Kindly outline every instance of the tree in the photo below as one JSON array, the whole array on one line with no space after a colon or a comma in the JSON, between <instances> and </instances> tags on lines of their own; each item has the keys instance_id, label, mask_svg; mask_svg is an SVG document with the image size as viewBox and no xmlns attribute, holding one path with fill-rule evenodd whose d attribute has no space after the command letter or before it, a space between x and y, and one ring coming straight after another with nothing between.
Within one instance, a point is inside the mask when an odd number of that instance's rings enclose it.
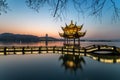
<instances>
[{"instance_id":1,"label":"tree","mask_svg":"<svg viewBox=\"0 0 120 80\"><path fill-rule=\"evenodd\" d=\"M83 14L81 15L87 14L91 16L93 16L97 18L97 17L101 18L102 16L103 14L104 16L105 10L111 10L112 14L111 15L111 19L115 21L119 20L120 14L120 6L117 6L120 4L118 4L120 1L120 0L25 0L27 6L32 9L38 12L40 11L40 7L41 9L43 6L47 6L46 5L50 7L51 11L53 17L57 18L60 17L58 18L64 17L64 15L68 8L71 8L69 7L73 6L74 10L79 14ZM7 6L6 0L0 0L0 12L2 11L7 12L5 11L8 7ZM71 5L69 5L70 3Z\"/></svg>"},{"instance_id":2,"label":"tree","mask_svg":"<svg viewBox=\"0 0 120 80\"><path fill-rule=\"evenodd\" d=\"M8 5L6 2L6 0L0 0L0 14L1 16L1 12L7 13Z\"/></svg>"},{"instance_id":3,"label":"tree","mask_svg":"<svg viewBox=\"0 0 120 80\"><path fill-rule=\"evenodd\" d=\"M103 10L108 7L108 9L111 9L113 13L112 13L111 17L112 15L112 20L117 21L115 20L119 20L120 14L120 6L118 6L117 2L119 1L117 0L26 0L26 2L29 8L30 7L31 9L35 9L33 10L39 11L40 8L46 4L48 4L51 8L53 12L51 13L53 13L53 17L59 17L64 16L64 10L66 10L66 6L71 2L72 4L70 5L73 5L75 10L77 11L75 12L82 13L84 15L86 13L87 13L92 16L99 17L99 18L102 17L103 13L104 15ZM107 5L110 4L109 6Z\"/></svg>"}]
</instances>

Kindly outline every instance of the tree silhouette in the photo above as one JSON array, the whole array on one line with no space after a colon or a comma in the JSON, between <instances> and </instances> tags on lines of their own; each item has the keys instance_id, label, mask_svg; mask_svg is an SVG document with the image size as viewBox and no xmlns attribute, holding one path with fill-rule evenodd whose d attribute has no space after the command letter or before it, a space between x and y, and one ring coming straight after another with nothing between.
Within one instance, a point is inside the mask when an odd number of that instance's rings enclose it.
<instances>
[{"instance_id":1,"label":"tree silhouette","mask_svg":"<svg viewBox=\"0 0 120 80\"><path fill-rule=\"evenodd\" d=\"M7 0L0 0L0 16L2 12L7 13L8 5L6 1Z\"/></svg>"},{"instance_id":2,"label":"tree silhouette","mask_svg":"<svg viewBox=\"0 0 120 80\"><path fill-rule=\"evenodd\" d=\"M120 14L120 7L118 3L120 2L120 0L25 0L27 6L32 9L38 12L40 11L40 7L41 9L42 7L47 5L47 7L48 5L50 9L53 17L57 18L61 18L64 17L69 7L70 9L72 5L74 10L74 11L78 13L78 14L82 14L84 16L86 14L91 15L89 16L93 16L97 18L100 18L109 11L112 13L110 13L111 15L111 19L115 21L119 20ZM6 12L6 10L8 7L6 1L7 0L0 0L0 12Z\"/></svg>"},{"instance_id":3,"label":"tree silhouette","mask_svg":"<svg viewBox=\"0 0 120 80\"><path fill-rule=\"evenodd\" d=\"M68 7L71 8L69 7L74 6L75 11L79 13L80 14L84 15L86 13L90 14L89 15L101 18L102 16L102 14L103 16L107 7L107 10L112 10L111 13L112 11L111 18L112 16L112 20L116 21L119 20L120 14L120 8L117 3L120 1L116 0L26 0L26 2L29 8L30 7L32 9L37 10L35 11L39 11L40 8L46 4L49 5L52 10L53 17L60 17L64 16L64 11L66 11ZM68 6L68 5L71 1L71 5Z\"/></svg>"}]
</instances>

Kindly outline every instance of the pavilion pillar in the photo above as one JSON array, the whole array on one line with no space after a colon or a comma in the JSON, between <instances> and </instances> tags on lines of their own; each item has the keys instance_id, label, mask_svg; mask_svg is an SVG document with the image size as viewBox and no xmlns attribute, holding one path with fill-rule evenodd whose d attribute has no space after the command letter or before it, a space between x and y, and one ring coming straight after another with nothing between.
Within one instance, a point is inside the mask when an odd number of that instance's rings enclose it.
<instances>
[{"instance_id":1,"label":"pavilion pillar","mask_svg":"<svg viewBox=\"0 0 120 80\"><path fill-rule=\"evenodd\" d=\"M66 44L66 38L64 38L64 44Z\"/></svg>"},{"instance_id":2,"label":"pavilion pillar","mask_svg":"<svg viewBox=\"0 0 120 80\"><path fill-rule=\"evenodd\" d=\"M66 44L69 44L69 40L68 38L68 43Z\"/></svg>"},{"instance_id":3,"label":"pavilion pillar","mask_svg":"<svg viewBox=\"0 0 120 80\"><path fill-rule=\"evenodd\" d=\"M70 39L68 39L68 44L70 44Z\"/></svg>"},{"instance_id":4,"label":"pavilion pillar","mask_svg":"<svg viewBox=\"0 0 120 80\"><path fill-rule=\"evenodd\" d=\"M67 39L67 45L68 43L68 37Z\"/></svg>"},{"instance_id":5,"label":"pavilion pillar","mask_svg":"<svg viewBox=\"0 0 120 80\"><path fill-rule=\"evenodd\" d=\"M75 37L74 39L74 47L75 45Z\"/></svg>"},{"instance_id":6,"label":"pavilion pillar","mask_svg":"<svg viewBox=\"0 0 120 80\"><path fill-rule=\"evenodd\" d=\"M78 38L78 45L80 45L80 38Z\"/></svg>"}]
</instances>

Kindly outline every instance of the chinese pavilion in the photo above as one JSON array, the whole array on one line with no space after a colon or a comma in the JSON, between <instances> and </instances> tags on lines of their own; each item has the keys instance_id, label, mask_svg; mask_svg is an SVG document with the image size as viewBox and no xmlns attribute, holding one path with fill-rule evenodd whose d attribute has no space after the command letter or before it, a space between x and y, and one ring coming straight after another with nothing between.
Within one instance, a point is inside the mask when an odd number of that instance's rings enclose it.
<instances>
[{"instance_id":1,"label":"chinese pavilion","mask_svg":"<svg viewBox=\"0 0 120 80\"><path fill-rule=\"evenodd\" d=\"M85 32L81 32L81 30L83 26L84 25L77 26L75 22L75 25L71 19L71 22L68 26L67 23L65 27L61 27L63 31L63 33L59 33L60 36L64 38L64 45L71 45L76 46L80 46L80 37L84 37L86 33L86 30ZM76 43L76 41L77 41L77 42Z\"/></svg>"}]
</instances>

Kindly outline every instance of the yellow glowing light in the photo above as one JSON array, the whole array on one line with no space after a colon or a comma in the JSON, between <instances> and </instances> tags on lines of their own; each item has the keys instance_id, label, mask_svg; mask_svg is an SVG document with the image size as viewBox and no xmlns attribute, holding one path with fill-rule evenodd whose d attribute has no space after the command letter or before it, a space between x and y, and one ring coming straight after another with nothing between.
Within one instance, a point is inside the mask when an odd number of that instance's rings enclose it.
<instances>
[{"instance_id":1,"label":"yellow glowing light","mask_svg":"<svg viewBox=\"0 0 120 80\"><path fill-rule=\"evenodd\" d=\"M67 61L66 64L70 67L74 67L75 65L73 61Z\"/></svg>"},{"instance_id":2,"label":"yellow glowing light","mask_svg":"<svg viewBox=\"0 0 120 80\"><path fill-rule=\"evenodd\" d=\"M113 63L113 59L100 59L101 62L108 63Z\"/></svg>"},{"instance_id":3,"label":"yellow glowing light","mask_svg":"<svg viewBox=\"0 0 120 80\"><path fill-rule=\"evenodd\" d=\"M120 63L120 59L117 59L116 62L119 63Z\"/></svg>"}]
</instances>

